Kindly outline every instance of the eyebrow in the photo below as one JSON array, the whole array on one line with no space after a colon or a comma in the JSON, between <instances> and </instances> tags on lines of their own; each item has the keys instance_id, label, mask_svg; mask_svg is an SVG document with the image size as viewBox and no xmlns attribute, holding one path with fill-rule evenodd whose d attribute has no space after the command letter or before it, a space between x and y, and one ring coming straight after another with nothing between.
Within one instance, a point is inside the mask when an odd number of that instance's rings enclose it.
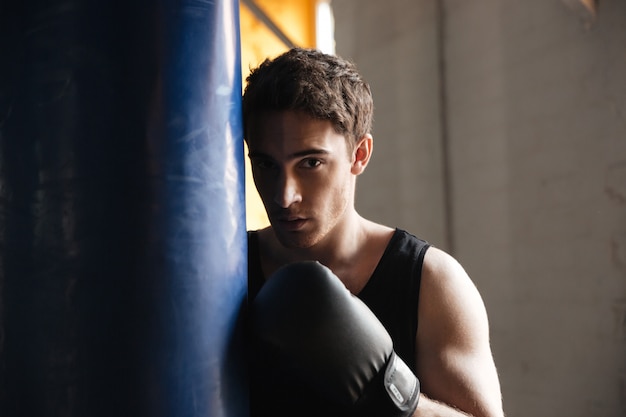
<instances>
[{"instance_id":1,"label":"eyebrow","mask_svg":"<svg viewBox=\"0 0 626 417\"><path fill-rule=\"evenodd\" d=\"M330 152L326 150L317 148L310 148L312 149L307 149L299 151L293 153L288 155L288 159L292 159L305 156L314 155L328 155ZM271 158L270 156L264 153L256 151L252 151L248 153L250 158Z\"/></svg>"}]
</instances>

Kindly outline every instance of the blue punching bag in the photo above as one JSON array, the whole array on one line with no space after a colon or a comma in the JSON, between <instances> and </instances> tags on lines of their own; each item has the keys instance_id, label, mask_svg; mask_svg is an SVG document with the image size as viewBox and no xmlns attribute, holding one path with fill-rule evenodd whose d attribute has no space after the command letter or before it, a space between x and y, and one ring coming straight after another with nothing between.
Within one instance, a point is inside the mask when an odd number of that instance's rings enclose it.
<instances>
[{"instance_id":1,"label":"blue punching bag","mask_svg":"<svg viewBox=\"0 0 626 417\"><path fill-rule=\"evenodd\" d=\"M58 0L36 1L7 0L0 3L0 305L0 415L4 417L186 416L229 417L248 415L242 317L246 290L246 241L244 204L238 4L235 0L200 1L182 0Z\"/></svg>"}]
</instances>

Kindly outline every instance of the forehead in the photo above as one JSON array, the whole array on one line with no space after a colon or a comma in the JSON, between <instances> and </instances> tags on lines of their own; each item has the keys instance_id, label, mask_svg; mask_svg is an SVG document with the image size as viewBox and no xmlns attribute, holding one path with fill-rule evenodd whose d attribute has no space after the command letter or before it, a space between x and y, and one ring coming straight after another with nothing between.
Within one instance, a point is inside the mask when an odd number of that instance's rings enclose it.
<instances>
[{"instance_id":1,"label":"forehead","mask_svg":"<svg viewBox=\"0 0 626 417\"><path fill-rule=\"evenodd\" d=\"M268 154L293 153L305 148L322 148L332 151L346 148L345 137L334 130L332 123L328 120L315 119L302 112L288 110L286 111L270 111L256 117L250 121L247 140L250 150L263 152Z\"/></svg>"}]
</instances>

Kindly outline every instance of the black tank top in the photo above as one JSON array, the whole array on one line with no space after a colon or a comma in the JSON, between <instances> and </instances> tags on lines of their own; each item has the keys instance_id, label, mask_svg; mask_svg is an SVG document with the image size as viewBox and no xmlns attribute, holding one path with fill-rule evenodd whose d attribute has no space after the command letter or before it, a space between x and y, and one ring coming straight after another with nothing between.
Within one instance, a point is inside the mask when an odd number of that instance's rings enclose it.
<instances>
[{"instance_id":1,"label":"black tank top","mask_svg":"<svg viewBox=\"0 0 626 417\"><path fill-rule=\"evenodd\" d=\"M422 266L425 253L430 245L426 242L400 229L396 229L373 274L363 289L357 296L371 309L388 331L394 343L394 351L415 371L415 343L417 328L417 313ZM249 300L253 300L265 281L262 271L259 251L258 232L248 232L248 266Z\"/></svg>"}]
</instances>

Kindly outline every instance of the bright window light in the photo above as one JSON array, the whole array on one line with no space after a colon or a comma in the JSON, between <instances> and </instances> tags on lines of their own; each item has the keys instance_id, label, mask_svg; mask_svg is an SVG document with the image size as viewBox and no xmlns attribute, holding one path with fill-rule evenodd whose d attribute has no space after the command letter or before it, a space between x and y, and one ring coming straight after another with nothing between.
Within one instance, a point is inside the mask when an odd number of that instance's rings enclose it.
<instances>
[{"instance_id":1,"label":"bright window light","mask_svg":"<svg viewBox=\"0 0 626 417\"><path fill-rule=\"evenodd\" d=\"M330 0L321 0L317 2L316 9L316 48L323 52L330 54L335 54L334 25L334 20L330 3Z\"/></svg>"}]
</instances>

